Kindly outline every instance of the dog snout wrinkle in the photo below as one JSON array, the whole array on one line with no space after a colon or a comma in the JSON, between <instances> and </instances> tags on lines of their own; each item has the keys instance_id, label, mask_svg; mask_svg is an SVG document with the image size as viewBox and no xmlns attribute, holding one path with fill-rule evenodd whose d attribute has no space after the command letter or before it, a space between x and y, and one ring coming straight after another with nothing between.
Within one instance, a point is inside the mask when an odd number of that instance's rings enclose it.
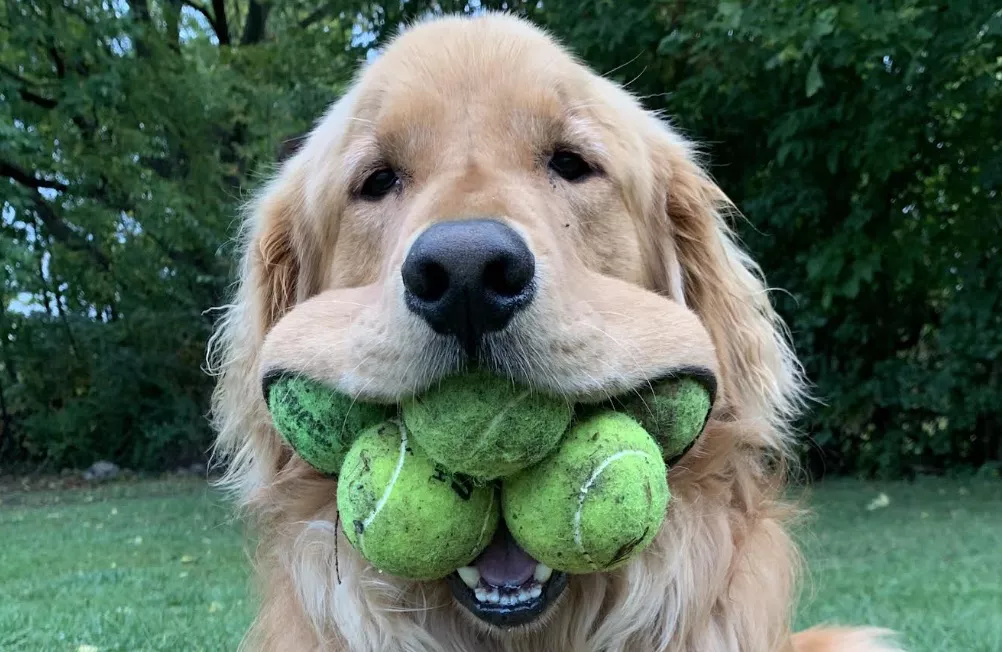
<instances>
[{"instance_id":1,"label":"dog snout wrinkle","mask_svg":"<svg viewBox=\"0 0 1002 652\"><path fill-rule=\"evenodd\" d=\"M413 243L401 269L406 306L423 319L438 333L455 336L470 354L476 350L484 334L505 328L514 314L531 302L534 293L535 259L527 244L517 232L500 221L488 219L439 222L425 230Z\"/></svg>"}]
</instances>

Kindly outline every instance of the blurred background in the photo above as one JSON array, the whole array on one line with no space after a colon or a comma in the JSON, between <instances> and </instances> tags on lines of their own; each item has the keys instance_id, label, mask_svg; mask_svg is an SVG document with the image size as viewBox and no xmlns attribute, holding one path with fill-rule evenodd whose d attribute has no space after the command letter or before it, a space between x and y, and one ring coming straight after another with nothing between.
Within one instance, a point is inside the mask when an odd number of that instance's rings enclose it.
<instances>
[{"instance_id":1,"label":"blurred background","mask_svg":"<svg viewBox=\"0 0 1002 652\"><path fill-rule=\"evenodd\" d=\"M747 217L737 228L768 277L820 402L806 418L803 454L815 473L896 477L956 471L997 472L1002 458L1002 302L1002 209L1002 17L997 2L906 0L711 2L632 0L509 2L353 2L238 0L8 0L0 6L0 302L0 457L5 465L58 470L105 460L134 469L152 470L203 461L212 438L205 418L212 379L202 371L206 341L233 279L233 241L239 205L271 170L284 140L307 129L344 87L355 69L391 37L399 24L435 12L502 8L525 14L551 30L599 71L621 82L703 146L711 171Z\"/></svg>"},{"instance_id":2,"label":"blurred background","mask_svg":"<svg viewBox=\"0 0 1002 652\"><path fill-rule=\"evenodd\" d=\"M901 630L911 650L1002 651L1000 560L1002 545L1002 292L1002 9L996 0L748 0L541 0L534 2L191 0L0 0L0 542L0 650L234 650L253 611L243 536L223 498L205 483L211 434L206 416L213 379L203 371L206 342L234 281L234 238L240 206L275 168L277 157L343 91L353 72L406 22L433 13L507 8L547 27L600 72L623 83L702 147L710 171L745 214L735 226L766 274L819 400L801 422L805 466L817 480L810 493L816 519L801 535L811 574L797 618L801 626L824 621L881 625Z\"/></svg>"}]
</instances>

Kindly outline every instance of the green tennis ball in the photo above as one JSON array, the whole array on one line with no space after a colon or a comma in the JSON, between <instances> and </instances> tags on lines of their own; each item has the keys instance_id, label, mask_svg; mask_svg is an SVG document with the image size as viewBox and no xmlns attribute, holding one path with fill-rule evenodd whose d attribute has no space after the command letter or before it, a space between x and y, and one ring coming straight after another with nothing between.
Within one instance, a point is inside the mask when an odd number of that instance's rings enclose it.
<instances>
[{"instance_id":1,"label":"green tennis ball","mask_svg":"<svg viewBox=\"0 0 1002 652\"><path fill-rule=\"evenodd\" d=\"M624 399L618 409L635 418L661 447L664 457L669 460L685 452L703 430L712 405L710 393L704 385L690 377L670 379L638 389L635 393Z\"/></svg>"},{"instance_id":2,"label":"green tennis ball","mask_svg":"<svg viewBox=\"0 0 1002 652\"><path fill-rule=\"evenodd\" d=\"M557 444L571 421L573 408L567 401L536 392L494 375L482 372L448 377L431 390L402 405L403 419L416 440L431 458L450 471L486 481L508 476L543 459Z\"/></svg>"},{"instance_id":3,"label":"green tennis ball","mask_svg":"<svg viewBox=\"0 0 1002 652\"><path fill-rule=\"evenodd\" d=\"M658 446L637 422L627 415L614 412L601 412L574 426L554 453L538 465L506 480L503 485L502 508L505 521L515 539L532 557L555 569L570 573L584 573L609 570L621 566L641 552L655 537L665 517L669 496L666 467Z\"/></svg>"},{"instance_id":4,"label":"green tennis ball","mask_svg":"<svg viewBox=\"0 0 1002 652\"><path fill-rule=\"evenodd\" d=\"M391 421L364 431L351 447L345 459L337 487L337 503L343 529L349 541L375 568L399 577L421 580L438 579L473 561L491 540L499 521L499 506L494 487L478 487L446 473L407 437L407 431Z\"/></svg>"},{"instance_id":5,"label":"green tennis ball","mask_svg":"<svg viewBox=\"0 0 1002 652\"><path fill-rule=\"evenodd\" d=\"M289 375L274 381L268 392L268 405L275 427L297 454L313 467L326 474L337 475L348 449L360 432L385 420L390 409L386 406L360 402L317 381L303 377Z\"/></svg>"}]
</instances>

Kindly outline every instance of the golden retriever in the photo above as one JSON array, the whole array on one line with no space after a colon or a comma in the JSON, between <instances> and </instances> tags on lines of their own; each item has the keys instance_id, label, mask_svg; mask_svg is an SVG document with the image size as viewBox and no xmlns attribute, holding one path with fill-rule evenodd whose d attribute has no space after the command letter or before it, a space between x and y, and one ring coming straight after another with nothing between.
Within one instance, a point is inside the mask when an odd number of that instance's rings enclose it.
<instances>
[{"instance_id":1,"label":"golden retriever","mask_svg":"<svg viewBox=\"0 0 1002 652\"><path fill-rule=\"evenodd\" d=\"M239 290L212 344L220 380L214 401L219 453L227 462L225 480L255 524L261 607L243 645L254 650L451 651L875 651L892 649L878 629L820 629L791 633L798 556L786 528L794 511L782 500L793 436L788 425L803 400L800 370L755 264L736 242L727 224L730 202L697 163L692 146L623 89L589 70L544 32L510 15L428 19L403 31L329 110L248 210ZM718 390L710 420L698 442L668 473L673 496L665 524L652 545L626 567L613 572L561 577L510 626L464 592L464 581L408 582L379 572L367 565L340 534L334 500L336 481L313 470L287 448L270 423L262 391L263 378L276 371L306 374L361 399L393 404L472 364L582 404L629 392L648 380L689 369L715 379ZM491 544L524 561L528 556L504 535Z\"/></svg>"}]
</instances>

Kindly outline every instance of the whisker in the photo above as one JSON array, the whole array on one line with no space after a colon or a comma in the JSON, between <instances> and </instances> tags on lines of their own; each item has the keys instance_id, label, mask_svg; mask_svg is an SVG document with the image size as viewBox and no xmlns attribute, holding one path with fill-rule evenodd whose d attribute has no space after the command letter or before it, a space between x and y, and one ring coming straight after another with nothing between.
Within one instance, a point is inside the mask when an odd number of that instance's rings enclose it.
<instances>
[{"instance_id":1,"label":"whisker","mask_svg":"<svg viewBox=\"0 0 1002 652\"><path fill-rule=\"evenodd\" d=\"M649 376L632 351L620 341L604 330L593 324L586 324L586 326L597 331L606 337L614 343L631 358L634 365L639 372L644 381L653 392L653 385Z\"/></svg>"},{"instance_id":2,"label":"whisker","mask_svg":"<svg viewBox=\"0 0 1002 652\"><path fill-rule=\"evenodd\" d=\"M631 64L641 57L644 53L641 51L631 59L608 71L601 75L607 78L614 73Z\"/></svg>"}]
</instances>

